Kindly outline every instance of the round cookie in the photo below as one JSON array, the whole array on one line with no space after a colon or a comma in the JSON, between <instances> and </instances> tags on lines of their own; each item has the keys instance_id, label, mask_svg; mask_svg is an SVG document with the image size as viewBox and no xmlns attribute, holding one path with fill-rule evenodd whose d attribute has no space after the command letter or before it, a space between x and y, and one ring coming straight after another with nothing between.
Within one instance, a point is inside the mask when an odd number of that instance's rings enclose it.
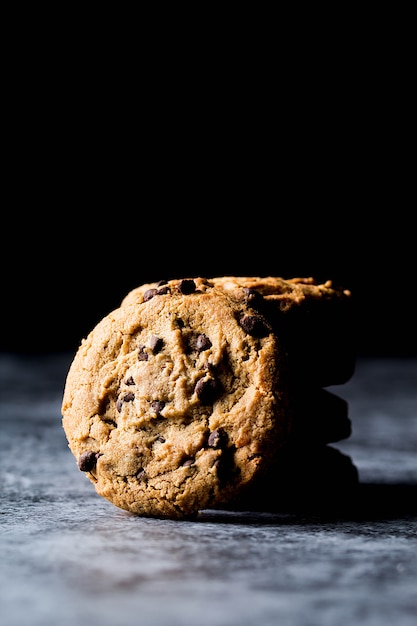
<instances>
[{"instance_id":1,"label":"round cookie","mask_svg":"<svg viewBox=\"0 0 417 626\"><path fill-rule=\"evenodd\" d=\"M355 343L353 339L353 318L351 292L346 289L335 287L330 280L319 284L312 277L287 279L273 276L257 277L218 276L208 279L212 284L230 293L235 299L247 302L267 317L274 330L287 349L291 373L295 383L302 383L310 386L325 387L332 385L344 384L353 376L356 358ZM136 287L123 298L122 305L141 301L146 292L163 288L157 283L149 283Z\"/></svg>"},{"instance_id":2,"label":"round cookie","mask_svg":"<svg viewBox=\"0 0 417 626\"><path fill-rule=\"evenodd\" d=\"M266 319L248 304L201 278L171 281L142 291L141 297L126 303L105 317L81 343L68 372L62 404L62 423L71 450L77 460L79 469L87 474L98 493L120 508L145 516L183 518L194 516L200 509L218 507L237 497L265 472L287 440L291 415L286 376L286 356Z\"/></svg>"}]
</instances>

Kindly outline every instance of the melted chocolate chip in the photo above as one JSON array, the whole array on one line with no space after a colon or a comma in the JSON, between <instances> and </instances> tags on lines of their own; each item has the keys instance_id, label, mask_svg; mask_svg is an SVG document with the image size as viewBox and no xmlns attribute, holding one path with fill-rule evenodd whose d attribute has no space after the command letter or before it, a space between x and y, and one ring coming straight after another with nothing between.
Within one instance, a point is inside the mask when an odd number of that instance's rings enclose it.
<instances>
[{"instance_id":1,"label":"melted chocolate chip","mask_svg":"<svg viewBox=\"0 0 417 626\"><path fill-rule=\"evenodd\" d=\"M145 346L143 345L138 347L138 360L141 361L147 361L149 356L148 354L145 350Z\"/></svg>"},{"instance_id":2,"label":"melted chocolate chip","mask_svg":"<svg viewBox=\"0 0 417 626\"><path fill-rule=\"evenodd\" d=\"M162 339L156 336L152 336L149 342L149 346L154 354L156 354L160 352L162 348L164 343Z\"/></svg>"},{"instance_id":3,"label":"melted chocolate chip","mask_svg":"<svg viewBox=\"0 0 417 626\"><path fill-rule=\"evenodd\" d=\"M246 314L241 317L239 321L240 326L246 331L249 335L257 337L262 337L268 335L270 331L270 329L267 322L263 316L257 314L251 315Z\"/></svg>"},{"instance_id":4,"label":"melted chocolate chip","mask_svg":"<svg viewBox=\"0 0 417 626\"><path fill-rule=\"evenodd\" d=\"M204 351L208 349L212 346L212 344L209 338L204 334L200 334L197 338L196 343L196 349L200 352Z\"/></svg>"},{"instance_id":5,"label":"melted chocolate chip","mask_svg":"<svg viewBox=\"0 0 417 626\"><path fill-rule=\"evenodd\" d=\"M182 464L183 467L187 467L193 465L194 463L194 459L189 459L185 460Z\"/></svg>"},{"instance_id":6,"label":"melted chocolate chip","mask_svg":"<svg viewBox=\"0 0 417 626\"><path fill-rule=\"evenodd\" d=\"M223 446L226 442L227 440L227 435L225 431L223 429L219 428L211 432L208 439L208 446L214 448L219 448Z\"/></svg>"},{"instance_id":7,"label":"melted chocolate chip","mask_svg":"<svg viewBox=\"0 0 417 626\"><path fill-rule=\"evenodd\" d=\"M117 411L120 413L122 409L123 402L130 402L134 400L135 398L135 394L131 392L127 392L124 396L118 398L116 405Z\"/></svg>"},{"instance_id":8,"label":"melted chocolate chip","mask_svg":"<svg viewBox=\"0 0 417 626\"><path fill-rule=\"evenodd\" d=\"M143 295L143 301L146 302L158 295L162 295L166 294L170 292L170 289L167 283L167 281L160 281L157 283L158 287L159 288L151 288L146 291Z\"/></svg>"},{"instance_id":9,"label":"melted chocolate chip","mask_svg":"<svg viewBox=\"0 0 417 626\"><path fill-rule=\"evenodd\" d=\"M127 386L134 385L135 385L135 382L132 376L131 376L124 381Z\"/></svg>"},{"instance_id":10,"label":"melted chocolate chip","mask_svg":"<svg viewBox=\"0 0 417 626\"><path fill-rule=\"evenodd\" d=\"M210 340L206 335L202 334L197 335L192 333L191 332L188 336L184 336L184 340L187 344L187 352L194 352L192 351L202 352L210 348L212 344Z\"/></svg>"},{"instance_id":11,"label":"melted chocolate chip","mask_svg":"<svg viewBox=\"0 0 417 626\"><path fill-rule=\"evenodd\" d=\"M194 280L190 279L183 279L179 282L178 286L178 290L183 294L188 295L192 293L196 291L196 285Z\"/></svg>"},{"instance_id":12,"label":"melted chocolate chip","mask_svg":"<svg viewBox=\"0 0 417 626\"><path fill-rule=\"evenodd\" d=\"M195 387L195 391L200 401L205 405L212 404L218 396L221 390L221 386L218 380L214 378L201 378L197 383Z\"/></svg>"},{"instance_id":13,"label":"melted chocolate chip","mask_svg":"<svg viewBox=\"0 0 417 626\"><path fill-rule=\"evenodd\" d=\"M162 411L165 406L165 402L161 401L154 401L151 403L151 407L157 416L158 417L160 416Z\"/></svg>"},{"instance_id":14,"label":"melted chocolate chip","mask_svg":"<svg viewBox=\"0 0 417 626\"><path fill-rule=\"evenodd\" d=\"M156 288L152 288L145 291L145 292L143 296L143 301L146 302L153 298L157 293L158 290Z\"/></svg>"},{"instance_id":15,"label":"melted chocolate chip","mask_svg":"<svg viewBox=\"0 0 417 626\"><path fill-rule=\"evenodd\" d=\"M81 454L78 460L78 466L81 471L86 472L93 470L97 462L98 454L90 450L91 451L86 451Z\"/></svg>"}]
</instances>

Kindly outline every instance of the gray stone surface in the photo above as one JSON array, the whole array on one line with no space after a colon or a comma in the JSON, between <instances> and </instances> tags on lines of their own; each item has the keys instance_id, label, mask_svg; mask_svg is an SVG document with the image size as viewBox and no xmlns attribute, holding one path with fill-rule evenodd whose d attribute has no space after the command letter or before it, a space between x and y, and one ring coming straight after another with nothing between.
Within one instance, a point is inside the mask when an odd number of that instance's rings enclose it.
<instances>
[{"instance_id":1,"label":"gray stone surface","mask_svg":"<svg viewBox=\"0 0 417 626\"><path fill-rule=\"evenodd\" d=\"M329 389L348 400L353 435L333 446L351 457L359 472L360 487L343 511L278 510L272 511L203 511L197 520L182 522L134 517L97 496L91 483L77 468L61 428L60 403L70 355L37 356L0 355L0 626L116 626L275 626L358 626L417 626L417 360L360 359L354 376L347 384Z\"/></svg>"}]
</instances>

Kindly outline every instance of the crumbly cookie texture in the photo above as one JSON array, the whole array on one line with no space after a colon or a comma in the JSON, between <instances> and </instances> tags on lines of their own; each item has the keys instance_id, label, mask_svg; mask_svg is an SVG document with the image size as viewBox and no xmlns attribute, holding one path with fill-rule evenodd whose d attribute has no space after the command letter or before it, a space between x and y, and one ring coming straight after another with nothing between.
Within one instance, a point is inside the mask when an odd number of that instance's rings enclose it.
<instances>
[{"instance_id":1,"label":"crumbly cookie texture","mask_svg":"<svg viewBox=\"0 0 417 626\"><path fill-rule=\"evenodd\" d=\"M268 301L272 301L278 304L281 311L289 310L303 303L307 303L313 300L342 301L347 302L351 297L351 290L334 286L331 280L319 283L312 277L297 277L286 279L282 277L270 276L257 277L217 276L208 279L213 285L234 294L236 299L249 298L254 298L256 292L262 296ZM157 289L160 283L154 282L141 285L129 292L123 300L122 304L128 304L141 300L146 292Z\"/></svg>"},{"instance_id":2,"label":"crumbly cookie texture","mask_svg":"<svg viewBox=\"0 0 417 626\"><path fill-rule=\"evenodd\" d=\"M286 376L286 356L267 319L247 302L201 278L188 278L149 285L104 318L81 343L68 372L62 403L62 422L69 446L77 461L79 469L87 474L99 494L121 508L139 515L180 519L196 515L201 509L221 506L238 496L258 477L265 473L288 438L291 413Z\"/></svg>"},{"instance_id":3,"label":"crumbly cookie texture","mask_svg":"<svg viewBox=\"0 0 417 626\"><path fill-rule=\"evenodd\" d=\"M344 384L351 378L354 372L356 357L353 317L352 294L348 289L335 286L331 280L320 283L311 277L298 277L287 279L274 276L257 277L217 276L209 279L217 288L222 289L239 301L245 302L256 308L266 317L288 352L292 377L297 382L307 386L326 387L332 385ZM128 293L122 302L122 306L136 302L141 302L145 293L158 289L158 283L148 283L140 286Z\"/></svg>"}]
</instances>

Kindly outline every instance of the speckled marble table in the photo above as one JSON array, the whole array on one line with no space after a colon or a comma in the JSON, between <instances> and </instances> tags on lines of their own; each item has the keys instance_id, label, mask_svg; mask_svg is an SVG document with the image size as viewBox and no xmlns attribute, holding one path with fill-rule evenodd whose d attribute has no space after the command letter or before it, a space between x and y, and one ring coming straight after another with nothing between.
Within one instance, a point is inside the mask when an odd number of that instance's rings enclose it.
<instances>
[{"instance_id":1,"label":"speckled marble table","mask_svg":"<svg viewBox=\"0 0 417 626\"><path fill-rule=\"evenodd\" d=\"M89 480L77 469L61 428L60 402L71 355L21 356L0 353L0 625L5 626L131 626L140 624L146 626L336 626L417 626L417 360L359 359L355 375L347 384L329 389L348 400L352 429L351 437L333 446L351 458L361 478L358 490L343 509L248 511L203 511L195 521L180 522L134 517L97 496Z\"/></svg>"}]
</instances>

